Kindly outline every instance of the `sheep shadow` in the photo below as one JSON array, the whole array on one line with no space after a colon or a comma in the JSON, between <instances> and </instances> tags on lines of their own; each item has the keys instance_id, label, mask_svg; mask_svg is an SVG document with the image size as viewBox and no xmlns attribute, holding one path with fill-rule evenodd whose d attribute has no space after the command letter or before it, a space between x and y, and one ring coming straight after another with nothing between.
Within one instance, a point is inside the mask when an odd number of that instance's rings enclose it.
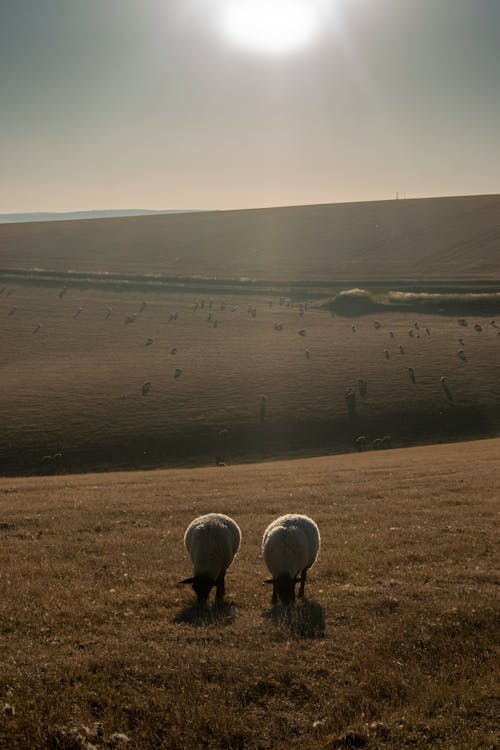
<instances>
[{"instance_id":1,"label":"sheep shadow","mask_svg":"<svg viewBox=\"0 0 500 750\"><path fill-rule=\"evenodd\" d=\"M188 624L194 627L205 627L219 625L228 625L234 623L235 614L235 610L232 604L225 602L215 602L211 605L200 605L197 601L186 606L173 618L173 623L178 624Z\"/></svg>"},{"instance_id":2,"label":"sheep shadow","mask_svg":"<svg viewBox=\"0 0 500 750\"><path fill-rule=\"evenodd\" d=\"M318 602L310 601L305 600L295 605L286 605L278 604L263 613L264 618L283 628L287 629L291 635L299 638L310 639L319 639L324 637L325 633L325 623L324 610Z\"/></svg>"}]
</instances>

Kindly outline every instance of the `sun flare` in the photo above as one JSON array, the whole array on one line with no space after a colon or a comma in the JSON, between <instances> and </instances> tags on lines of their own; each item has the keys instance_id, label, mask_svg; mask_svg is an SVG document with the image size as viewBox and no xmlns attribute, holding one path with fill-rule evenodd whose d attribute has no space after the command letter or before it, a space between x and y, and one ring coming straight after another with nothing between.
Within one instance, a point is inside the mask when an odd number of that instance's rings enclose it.
<instances>
[{"instance_id":1,"label":"sun flare","mask_svg":"<svg viewBox=\"0 0 500 750\"><path fill-rule=\"evenodd\" d=\"M221 18L221 30L226 39L233 44L249 51L265 54L283 54L305 47L314 40L320 29L320 20L318 7L314 0L232 0L223 7Z\"/></svg>"}]
</instances>

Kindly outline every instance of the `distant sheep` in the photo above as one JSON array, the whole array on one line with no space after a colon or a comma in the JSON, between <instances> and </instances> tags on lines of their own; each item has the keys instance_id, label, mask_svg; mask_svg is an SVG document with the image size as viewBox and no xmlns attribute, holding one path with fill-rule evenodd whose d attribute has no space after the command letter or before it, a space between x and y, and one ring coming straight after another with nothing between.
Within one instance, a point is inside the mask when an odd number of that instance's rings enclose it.
<instances>
[{"instance_id":1,"label":"distant sheep","mask_svg":"<svg viewBox=\"0 0 500 750\"><path fill-rule=\"evenodd\" d=\"M171 355L175 355L177 353L177 349L178 348L175 347L171 348L170 353Z\"/></svg>"},{"instance_id":2,"label":"distant sheep","mask_svg":"<svg viewBox=\"0 0 500 750\"><path fill-rule=\"evenodd\" d=\"M458 324L461 326L466 327L468 324L466 319L462 318L458 319Z\"/></svg>"},{"instance_id":3,"label":"distant sheep","mask_svg":"<svg viewBox=\"0 0 500 750\"><path fill-rule=\"evenodd\" d=\"M84 308L83 306L80 306L75 313L73 317L76 318L78 318L81 314L83 312Z\"/></svg>"},{"instance_id":4,"label":"distant sheep","mask_svg":"<svg viewBox=\"0 0 500 750\"><path fill-rule=\"evenodd\" d=\"M241 540L241 532L239 527L233 519L221 513L211 513L192 520L184 535L184 543L193 565L193 576L183 580L180 584L191 584L199 603L206 603L212 588L216 586L216 600L221 601L225 594L225 575L239 548Z\"/></svg>"},{"instance_id":5,"label":"distant sheep","mask_svg":"<svg viewBox=\"0 0 500 750\"><path fill-rule=\"evenodd\" d=\"M284 605L295 601L295 585L300 580L299 598L303 598L304 594L307 572L315 562L320 548L320 534L316 523L310 518L304 515L296 514L288 514L278 518L269 524L264 533L262 543L263 558L272 577L265 582L273 584L272 605L277 604L279 599Z\"/></svg>"},{"instance_id":6,"label":"distant sheep","mask_svg":"<svg viewBox=\"0 0 500 750\"><path fill-rule=\"evenodd\" d=\"M306 334L306 329L300 329L298 332L299 335L301 336L305 336Z\"/></svg>"},{"instance_id":7,"label":"distant sheep","mask_svg":"<svg viewBox=\"0 0 500 750\"><path fill-rule=\"evenodd\" d=\"M147 303L146 302L142 302L140 307L139 312L143 312L145 309L147 305Z\"/></svg>"},{"instance_id":8,"label":"distant sheep","mask_svg":"<svg viewBox=\"0 0 500 750\"><path fill-rule=\"evenodd\" d=\"M410 367L409 366L408 371L409 377L412 382L415 383L416 381L416 377L414 368Z\"/></svg>"},{"instance_id":9,"label":"distant sheep","mask_svg":"<svg viewBox=\"0 0 500 750\"><path fill-rule=\"evenodd\" d=\"M174 379L178 380L180 377L183 371L181 368L176 368L174 374Z\"/></svg>"},{"instance_id":10,"label":"distant sheep","mask_svg":"<svg viewBox=\"0 0 500 750\"><path fill-rule=\"evenodd\" d=\"M381 328L381 323L377 320L376 319L373 323L373 327L377 330Z\"/></svg>"},{"instance_id":11,"label":"distant sheep","mask_svg":"<svg viewBox=\"0 0 500 750\"><path fill-rule=\"evenodd\" d=\"M130 324L136 321L137 315L138 314L132 313L130 314L128 314L125 319L125 324Z\"/></svg>"},{"instance_id":12,"label":"distant sheep","mask_svg":"<svg viewBox=\"0 0 500 750\"><path fill-rule=\"evenodd\" d=\"M404 346L400 344L399 346L399 350L400 354L404 354L405 352Z\"/></svg>"},{"instance_id":13,"label":"distant sheep","mask_svg":"<svg viewBox=\"0 0 500 750\"><path fill-rule=\"evenodd\" d=\"M426 334L429 336L431 335L431 332L429 328L427 326L425 329Z\"/></svg>"},{"instance_id":14,"label":"distant sheep","mask_svg":"<svg viewBox=\"0 0 500 750\"><path fill-rule=\"evenodd\" d=\"M389 331L389 336L392 338L394 338L394 333L393 331Z\"/></svg>"},{"instance_id":15,"label":"distant sheep","mask_svg":"<svg viewBox=\"0 0 500 750\"><path fill-rule=\"evenodd\" d=\"M354 332L358 331L357 330L356 325L352 324L351 326L351 330Z\"/></svg>"},{"instance_id":16,"label":"distant sheep","mask_svg":"<svg viewBox=\"0 0 500 750\"><path fill-rule=\"evenodd\" d=\"M467 358L463 349L459 349L457 353L458 357L462 359L463 361L467 361Z\"/></svg>"},{"instance_id":17,"label":"distant sheep","mask_svg":"<svg viewBox=\"0 0 500 750\"><path fill-rule=\"evenodd\" d=\"M361 435L356 438L354 442L355 446L356 449L361 452L367 450L368 444L368 440L366 436L365 435Z\"/></svg>"},{"instance_id":18,"label":"distant sheep","mask_svg":"<svg viewBox=\"0 0 500 750\"><path fill-rule=\"evenodd\" d=\"M409 336L412 338L414 337L414 333L413 329L410 328L408 331Z\"/></svg>"},{"instance_id":19,"label":"distant sheep","mask_svg":"<svg viewBox=\"0 0 500 750\"><path fill-rule=\"evenodd\" d=\"M474 330L478 332L481 332L482 330L482 326L478 323L477 322L474 326Z\"/></svg>"},{"instance_id":20,"label":"distant sheep","mask_svg":"<svg viewBox=\"0 0 500 750\"><path fill-rule=\"evenodd\" d=\"M284 327L283 323L275 323L274 325L274 329L278 331L282 331Z\"/></svg>"},{"instance_id":21,"label":"distant sheep","mask_svg":"<svg viewBox=\"0 0 500 750\"><path fill-rule=\"evenodd\" d=\"M389 359L390 358L390 354L388 350L386 349L384 349L384 355L386 359Z\"/></svg>"},{"instance_id":22,"label":"distant sheep","mask_svg":"<svg viewBox=\"0 0 500 750\"><path fill-rule=\"evenodd\" d=\"M146 381L142 386L142 395L144 396L148 394L150 392L152 385L151 381Z\"/></svg>"},{"instance_id":23,"label":"distant sheep","mask_svg":"<svg viewBox=\"0 0 500 750\"><path fill-rule=\"evenodd\" d=\"M147 346L148 346L152 345L154 340L151 338L147 338L145 344Z\"/></svg>"},{"instance_id":24,"label":"distant sheep","mask_svg":"<svg viewBox=\"0 0 500 750\"><path fill-rule=\"evenodd\" d=\"M108 306L108 307L105 308L106 313L105 318L108 319L111 315L112 312L112 308Z\"/></svg>"}]
</instances>

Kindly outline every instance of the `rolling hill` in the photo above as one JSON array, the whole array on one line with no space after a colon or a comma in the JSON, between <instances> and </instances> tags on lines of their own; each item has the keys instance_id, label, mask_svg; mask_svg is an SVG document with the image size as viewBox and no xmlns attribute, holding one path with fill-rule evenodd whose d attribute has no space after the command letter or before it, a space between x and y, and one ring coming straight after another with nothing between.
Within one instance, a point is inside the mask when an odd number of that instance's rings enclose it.
<instances>
[{"instance_id":1,"label":"rolling hill","mask_svg":"<svg viewBox=\"0 0 500 750\"><path fill-rule=\"evenodd\" d=\"M36 268L62 272L69 270L137 275L154 274L219 278L310 281L429 280L500 280L500 195L489 195L340 204L115 218L74 221L0 225L0 269L25 269Z\"/></svg>"}]
</instances>

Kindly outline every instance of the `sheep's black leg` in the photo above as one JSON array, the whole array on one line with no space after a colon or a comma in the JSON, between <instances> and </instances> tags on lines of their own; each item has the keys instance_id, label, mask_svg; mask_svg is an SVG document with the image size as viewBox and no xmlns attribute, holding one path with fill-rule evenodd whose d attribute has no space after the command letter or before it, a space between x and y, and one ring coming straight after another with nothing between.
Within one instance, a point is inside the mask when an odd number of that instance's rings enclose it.
<instances>
[{"instance_id":1,"label":"sheep's black leg","mask_svg":"<svg viewBox=\"0 0 500 750\"><path fill-rule=\"evenodd\" d=\"M273 581L273 585L272 604L275 605L278 603L277 581Z\"/></svg>"},{"instance_id":2,"label":"sheep's black leg","mask_svg":"<svg viewBox=\"0 0 500 750\"><path fill-rule=\"evenodd\" d=\"M225 592L225 571L219 575L219 576L216 580L216 600L220 601L224 598Z\"/></svg>"},{"instance_id":3,"label":"sheep's black leg","mask_svg":"<svg viewBox=\"0 0 500 750\"><path fill-rule=\"evenodd\" d=\"M299 590L298 597L303 599L304 597L304 593L305 585L306 581L307 569L304 569L301 573L300 586Z\"/></svg>"}]
</instances>

